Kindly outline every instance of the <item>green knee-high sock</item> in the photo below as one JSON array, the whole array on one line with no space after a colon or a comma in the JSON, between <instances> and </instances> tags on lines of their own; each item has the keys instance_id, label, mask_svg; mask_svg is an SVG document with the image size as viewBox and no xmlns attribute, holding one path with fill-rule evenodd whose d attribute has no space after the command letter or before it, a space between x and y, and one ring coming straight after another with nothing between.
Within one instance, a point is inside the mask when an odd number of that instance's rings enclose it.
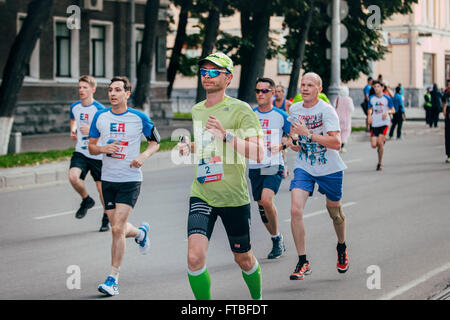
<instances>
[{"instance_id":1,"label":"green knee-high sock","mask_svg":"<svg viewBox=\"0 0 450 320\"><path fill-rule=\"evenodd\" d=\"M205 265L205 267L198 271L190 271L188 268L188 276L190 285L196 300L211 300L210 289L210 285L211 285L209 273Z\"/></svg>"},{"instance_id":2,"label":"green knee-high sock","mask_svg":"<svg viewBox=\"0 0 450 320\"><path fill-rule=\"evenodd\" d=\"M260 300L262 296L261 289L261 269L259 264L256 260L255 264L252 269L247 272L243 270L242 269L242 274L245 281L249 289L252 299L256 300Z\"/></svg>"}]
</instances>

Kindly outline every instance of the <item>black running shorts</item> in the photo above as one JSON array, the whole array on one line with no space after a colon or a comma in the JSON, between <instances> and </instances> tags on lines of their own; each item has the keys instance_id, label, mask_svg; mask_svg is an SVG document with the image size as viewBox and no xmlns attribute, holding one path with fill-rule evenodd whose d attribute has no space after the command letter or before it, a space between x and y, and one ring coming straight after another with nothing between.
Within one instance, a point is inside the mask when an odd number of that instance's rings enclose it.
<instances>
[{"instance_id":1,"label":"black running shorts","mask_svg":"<svg viewBox=\"0 0 450 320\"><path fill-rule=\"evenodd\" d=\"M116 203L126 204L134 208L140 192L141 182L114 182L102 181L102 192L104 200L105 206L105 210L110 210L115 208Z\"/></svg>"},{"instance_id":2,"label":"black running shorts","mask_svg":"<svg viewBox=\"0 0 450 320\"><path fill-rule=\"evenodd\" d=\"M243 253L247 252L251 249L250 238L250 216L251 212L249 204L237 207L213 207L209 205L201 199L196 197L191 197L187 229L188 237L193 234L201 234L210 239L217 217L220 216L226 231L231 249L234 253Z\"/></svg>"},{"instance_id":3,"label":"black running shorts","mask_svg":"<svg viewBox=\"0 0 450 320\"><path fill-rule=\"evenodd\" d=\"M70 168L77 167L75 168L80 168L82 172L81 171L80 179L84 180L88 172L90 171L94 181L100 181L101 179L102 160L92 159L87 157L83 154L75 151L72 156L70 164Z\"/></svg>"}]
</instances>

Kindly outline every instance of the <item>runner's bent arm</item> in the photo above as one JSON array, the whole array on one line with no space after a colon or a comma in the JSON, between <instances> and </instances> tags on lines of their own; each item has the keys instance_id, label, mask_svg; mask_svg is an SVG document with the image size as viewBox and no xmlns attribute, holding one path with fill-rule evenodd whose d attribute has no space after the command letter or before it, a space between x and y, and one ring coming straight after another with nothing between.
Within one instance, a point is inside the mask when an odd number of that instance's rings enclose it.
<instances>
[{"instance_id":1,"label":"runner's bent arm","mask_svg":"<svg viewBox=\"0 0 450 320\"><path fill-rule=\"evenodd\" d=\"M113 143L102 146L97 145L99 138L89 138L89 141L88 148L91 155L98 155L102 153L112 154L116 153L119 149L117 145L117 141L114 141Z\"/></svg>"},{"instance_id":2,"label":"runner's bent arm","mask_svg":"<svg viewBox=\"0 0 450 320\"><path fill-rule=\"evenodd\" d=\"M70 122L70 135L73 140L76 140L77 138L77 126L76 121L75 119L71 119Z\"/></svg>"},{"instance_id":3,"label":"runner's bent arm","mask_svg":"<svg viewBox=\"0 0 450 320\"><path fill-rule=\"evenodd\" d=\"M332 149L339 150L341 147L341 140L340 131L327 131L328 136L318 134L313 132L310 132L304 123L300 122L301 123L293 123L291 126L291 132L306 137L310 133L312 133L311 140L318 143L323 146Z\"/></svg>"},{"instance_id":4,"label":"runner's bent arm","mask_svg":"<svg viewBox=\"0 0 450 320\"><path fill-rule=\"evenodd\" d=\"M264 157L264 152L263 141L262 137L256 136L248 138L244 140L234 135L234 139L230 143L237 152L249 159L259 162L261 162Z\"/></svg>"},{"instance_id":5,"label":"runner's bent arm","mask_svg":"<svg viewBox=\"0 0 450 320\"><path fill-rule=\"evenodd\" d=\"M263 141L262 137L256 136L251 137L244 139L234 136L233 140L229 142L237 152L249 159L259 162L264 158L264 152ZM219 139L224 140L227 132L223 127L219 120L215 116L210 116L205 126L208 131Z\"/></svg>"},{"instance_id":6,"label":"runner's bent arm","mask_svg":"<svg viewBox=\"0 0 450 320\"><path fill-rule=\"evenodd\" d=\"M159 150L160 144L156 141L148 141L148 145L145 151L143 152L135 159L130 163L130 167L134 167L138 168L142 166L145 160L152 156L154 154Z\"/></svg>"}]
</instances>

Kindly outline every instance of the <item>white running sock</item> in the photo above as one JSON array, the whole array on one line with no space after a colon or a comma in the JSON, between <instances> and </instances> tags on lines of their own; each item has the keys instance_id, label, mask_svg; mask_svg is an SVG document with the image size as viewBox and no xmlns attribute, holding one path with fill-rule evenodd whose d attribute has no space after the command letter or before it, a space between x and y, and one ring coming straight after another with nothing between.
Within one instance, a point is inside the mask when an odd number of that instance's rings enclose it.
<instances>
[{"instance_id":1,"label":"white running sock","mask_svg":"<svg viewBox=\"0 0 450 320\"><path fill-rule=\"evenodd\" d=\"M138 228L138 233L136 237L134 238L138 241L143 241L145 236L145 232L143 230L139 229Z\"/></svg>"},{"instance_id":2,"label":"white running sock","mask_svg":"<svg viewBox=\"0 0 450 320\"><path fill-rule=\"evenodd\" d=\"M116 279L117 284L118 283L119 277L120 267L113 267L112 265L111 272L110 276L111 276Z\"/></svg>"}]
</instances>

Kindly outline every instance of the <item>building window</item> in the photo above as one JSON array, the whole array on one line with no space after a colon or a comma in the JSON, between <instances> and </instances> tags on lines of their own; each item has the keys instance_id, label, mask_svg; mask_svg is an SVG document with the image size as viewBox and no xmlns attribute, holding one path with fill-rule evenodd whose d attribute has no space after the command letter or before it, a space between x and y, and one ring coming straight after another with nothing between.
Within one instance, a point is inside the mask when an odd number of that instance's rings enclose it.
<instances>
[{"instance_id":1,"label":"building window","mask_svg":"<svg viewBox=\"0 0 450 320\"><path fill-rule=\"evenodd\" d=\"M434 55L429 53L424 53L423 56L423 86L425 87L429 87L433 85L435 81L434 80Z\"/></svg>"},{"instance_id":2,"label":"building window","mask_svg":"<svg viewBox=\"0 0 450 320\"><path fill-rule=\"evenodd\" d=\"M434 0L428 0L427 3L427 21L429 25L434 26L434 15L435 17L434 8Z\"/></svg>"},{"instance_id":3,"label":"building window","mask_svg":"<svg viewBox=\"0 0 450 320\"><path fill-rule=\"evenodd\" d=\"M450 1L445 1L445 27L446 29L450 29Z\"/></svg>"},{"instance_id":4,"label":"building window","mask_svg":"<svg viewBox=\"0 0 450 320\"><path fill-rule=\"evenodd\" d=\"M155 53L156 59L156 68L157 72L166 72L166 38L164 37L156 37L156 49Z\"/></svg>"},{"instance_id":5,"label":"building window","mask_svg":"<svg viewBox=\"0 0 450 320\"><path fill-rule=\"evenodd\" d=\"M71 77L71 30L67 28L66 22L56 22L56 37L55 41L56 49L56 77Z\"/></svg>"},{"instance_id":6,"label":"building window","mask_svg":"<svg viewBox=\"0 0 450 320\"><path fill-rule=\"evenodd\" d=\"M105 45L106 37L105 26L91 26L91 37L92 59L92 75L95 77L106 77L105 70Z\"/></svg>"},{"instance_id":7,"label":"building window","mask_svg":"<svg viewBox=\"0 0 450 320\"><path fill-rule=\"evenodd\" d=\"M29 62L26 66L25 75L26 76L25 81L30 80L30 78L39 79L39 46L40 41L38 38L37 40L31 56ZM26 14L22 13L18 13L17 26L17 33L18 35L20 31L26 18Z\"/></svg>"},{"instance_id":8,"label":"building window","mask_svg":"<svg viewBox=\"0 0 450 320\"><path fill-rule=\"evenodd\" d=\"M445 55L445 78L446 76L445 81L450 80L450 55Z\"/></svg>"},{"instance_id":9,"label":"building window","mask_svg":"<svg viewBox=\"0 0 450 320\"><path fill-rule=\"evenodd\" d=\"M21 29L26 18L26 16L23 16L19 17L19 31L20 33L20 29ZM30 76L30 61L26 66L26 71L25 76Z\"/></svg>"},{"instance_id":10,"label":"building window","mask_svg":"<svg viewBox=\"0 0 450 320\"><path fill-rule=\"evenodd\" d=\"M281 54L278 54L277 61L277 71L278 75L290 75L292 70L292 64L289 60L285 59L287 58Z\"/></svg>"},{"instance_id":11,"label":"building window","mask_svg":"<svg viewBox=\"0 0 450 320\"><path fill-rule=\"evenodd\" d=\"M90 28L90 43L89 54L90 58L89 63L89 70L93 76L104 79L111 79L114 75L114 54L113 37L114 31L112 22L103 20L89 20Z\"/></svg>"},{"instance_id":12,"label":"building window","mask_svg":"<svg viewBox=\"0 0 450 320\"><path fill-rule=\"evenodd\" d=\"M141 54L142 49L143 37L144 33L144 29L139 28L137 29L136 30L136 45L135 43L136 50L135 55L136 53L136 67L138 66Z\"/></svg>"}]
</instances>

